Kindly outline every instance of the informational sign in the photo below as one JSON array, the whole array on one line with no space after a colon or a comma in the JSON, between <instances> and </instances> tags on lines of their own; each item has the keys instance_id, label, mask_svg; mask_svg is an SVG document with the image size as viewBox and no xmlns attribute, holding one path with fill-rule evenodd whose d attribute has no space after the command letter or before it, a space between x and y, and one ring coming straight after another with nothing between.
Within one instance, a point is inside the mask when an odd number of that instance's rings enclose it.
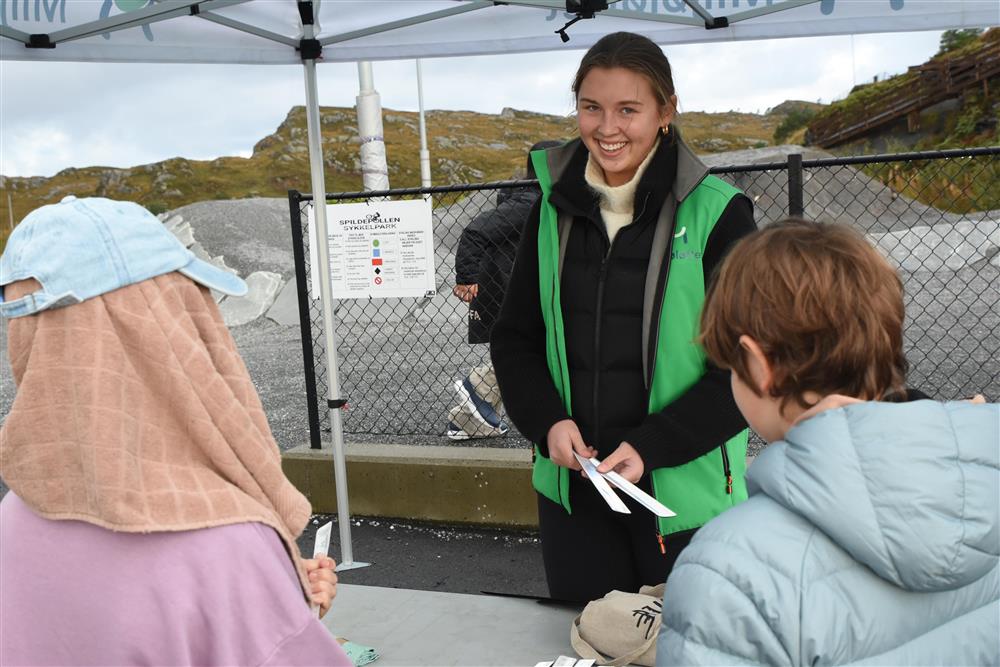
<instances>
[{"instance_id":1,"label":"informational sign","mask_svg":"<svg viewBox=\"0 0 1000 667\"><path fill-rule=\"evenodd\" d=\"M335 299L409 297L433 296L436 291L431 202L421 199L413 200L327 205L328 240L332 294ZM319 263L314 221L314 210L310 207L308 215L313 298L320 298Z\"/></svg>"}]
</instances>

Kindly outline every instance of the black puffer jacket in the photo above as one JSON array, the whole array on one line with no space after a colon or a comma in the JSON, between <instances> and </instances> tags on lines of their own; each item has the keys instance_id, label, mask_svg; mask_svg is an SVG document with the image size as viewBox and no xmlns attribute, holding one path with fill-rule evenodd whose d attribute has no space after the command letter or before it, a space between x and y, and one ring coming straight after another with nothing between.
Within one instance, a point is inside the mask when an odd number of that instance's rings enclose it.
<instances>
[{"instance_id":1,"label":"black puffer jacket","mask_svg":"<svg viewBox=\"0 0 1000 667\"><path fill-rule=\"evenodd\" d=\"M633 222L620 230L612 246L600 213L598 196L583 180L588 153L578 140L561 149L574 151L561 178L553 186L550 201L557 209L574 215L561 273L561 302L565 327L573 416L586 443L597 448L601 457L610 454L624 440L634 445L643 458L646 470L679 465L701 456L746 427L730 391L729 373L712 368L683 395L660 412L649 415L643 369L642 318L645 280L656 219L676 179L680 149L676 143L663 141L637 186ZM492 357L505 406L515 426L547 454L545 439L551 425L568 417L549 375L545 352L545 329L540 309L537 242L539 211L536 203L525 228L502 311L491 336ZM733 242L754 230L752 204L744 195L733 197L708 239L702 263L706 282ZM683 169L697 161L685 146Z\"/></svg>"},{"instance_id":2,"label":"black puffer jacket","mask_svg":"<svg viewBox=\"0 0 1000 667\"><path fill-rule=\"evenodd\" d=\"M511 272L520 237L533 205L540 195L540 190L536 187L500 191L497 196L498 204L495 209L483 212L474 218L462 232L455 255L456 284L465 285L478 284L478 294L469 305L469 343L489 343L489 334L499 313Z\"/></svg>"}]
</instances>

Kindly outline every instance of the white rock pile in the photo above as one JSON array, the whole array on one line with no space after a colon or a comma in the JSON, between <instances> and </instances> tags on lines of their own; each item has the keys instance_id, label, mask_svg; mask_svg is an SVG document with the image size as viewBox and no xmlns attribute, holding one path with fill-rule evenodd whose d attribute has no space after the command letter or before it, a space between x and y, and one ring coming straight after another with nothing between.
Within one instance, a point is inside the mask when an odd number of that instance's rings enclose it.
<instances>
[{"instance_id":1,"label":"white rock pile","mask_svg":"<svg viewBox=\"0 0 1000 667\"><path fill-rule=\"evenodd\" d=\"M910 229L870 235L872 241L904 270L909 272L950 270L955 271L987 260L994 266L1000 268L1000 221L984 219L979 221L961 221L955 224L941 224L929 226L918 226Z\"/></svg>"},{"instance_id":2,"label":"white rock pile","mask_svg":"<svg viewBox=\"0 0 1000 667\"><path fill-rule=\"evenodd\" d=\"M213 296L218 304L226 325L230 327L240 326L252 322L265 315L270 316L270 310L275 309L275 319L281 324L298 324L296 292L294 281L285 282L280 274L267 271L256 271L244 278L249 288L248 293L241 297L228 296L213 290ZM212 256L196 241L192 227L181 215L167 213L158 216L169 231L199 258L225 271L238 275L237 271L226 264L224 256ZM286 293L291 292L290 298Z\"/></svg>"}]
</instances>

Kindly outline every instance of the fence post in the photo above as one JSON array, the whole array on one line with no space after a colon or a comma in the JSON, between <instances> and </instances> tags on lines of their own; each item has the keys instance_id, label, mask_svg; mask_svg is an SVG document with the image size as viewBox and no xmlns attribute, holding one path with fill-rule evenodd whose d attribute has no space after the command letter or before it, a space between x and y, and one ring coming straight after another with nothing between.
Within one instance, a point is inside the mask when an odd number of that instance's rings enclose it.
<instances>
[{"instance_id":1,"label":"fence post","mask_svg":"<svg viewBox=\"0 0 1000 667\"><path fill-rule=\"evenodd\" d=\"M803 160L801 154L789 154L787 159L788 167L788 215L792 217L803 217L804 213L803 194Z\"/></svg>"},{"instance_id":2,"label":"fence post","mask_svg":"<svg viewBox=\"0 0 1000 667\"><path fill-rule=\"evenodd\" d=\"M313 345L312 324L307 283L308 277L305 266L304 244L301 215L301 194L296 190L288 190L292 238L293 242L292 246L294 259L300 324L300 334L302 346L310 444L311 449L321 449L321 438Z\"/></svg>"}]
</instances>

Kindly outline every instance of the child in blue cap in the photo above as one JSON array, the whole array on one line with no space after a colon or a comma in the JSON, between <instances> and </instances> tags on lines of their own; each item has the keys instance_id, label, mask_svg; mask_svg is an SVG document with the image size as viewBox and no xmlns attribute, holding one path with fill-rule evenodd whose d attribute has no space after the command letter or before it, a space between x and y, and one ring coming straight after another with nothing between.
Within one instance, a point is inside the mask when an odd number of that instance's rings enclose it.
<instances>
[{"instance_id":1,"label":"child in blue cap","mask_svg":"<svg viewBox=\"0 0 1000 667\"><path fill-rule=\"evenodd\" d=\"M8 352L18 392L0 433L0 473L10 490L0 504L0 617L0 654L7 665L60 664L350 665L351 661L310 610L309 601L326 610L337 589L332 560L302 560L295 541L310 517L310 504L283 475L278 451L253 384L208 288L234 296L246 293L244 281L196 258L150 213L135 203L70 197L30 213L12 233L0 261L1 314L9 319Z\"/></svg>"}]
</instances>

